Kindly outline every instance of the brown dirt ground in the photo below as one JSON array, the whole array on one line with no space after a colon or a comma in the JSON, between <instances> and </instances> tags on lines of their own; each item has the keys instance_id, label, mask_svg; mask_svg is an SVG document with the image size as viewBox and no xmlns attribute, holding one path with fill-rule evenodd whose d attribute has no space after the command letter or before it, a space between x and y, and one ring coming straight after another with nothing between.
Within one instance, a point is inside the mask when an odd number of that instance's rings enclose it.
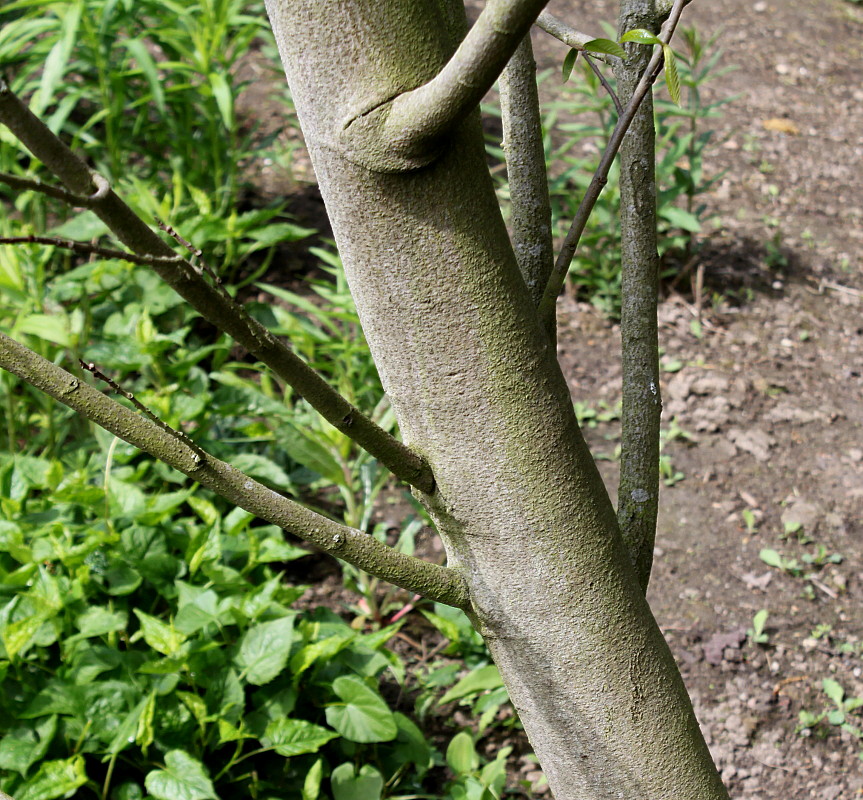
<instances>
[{"instance_id":1,"label":"brown dirt ground","mask_svg":"<svg viewBox=\"0 0 863 800\"><path fill-rule=\"evenodd\" d=\"M707 291L700 338L690 326L697 313L689 296L671 292L660 309L660 331L665 363L683 365L664 374L665 426L673 419L693 440L675 440L665 451L682 480L664 489L650 602L676 656L714 756L734 800L847 800L863 797L863 742L824 722L806 736L796 732L800 709L819 712L832 705L820 687L824 677L840 682L849 697L863 697L863 525L863 277L860 272L863 255L863 8L843 0L771 1L697 0L685 10L684 24L695 24L705 37L717 32L726 63L739 66L709 85L708 100L740 95L713 124L718 142L707 162L708 172L728 171L706 200L722 225L700 249ZM618 329L587 306L562 300L559 353L576 400L592 406L619 401ZM602 35L601 21L614 19L616 0L552 0L548 9L580 29ZM294 184L292 211L325 231L321 202L312 187ZM433 634L418 624L407 628L406 656L423 662L435 644ZM566 51L543 33L534 34L539 67L559 65ZM595 451L613 452L617 432L612 421L587 431ZM766 547L800 562L797 575L769 567L758 556ZM760 609L768 610L768 644L754 644L745 632ZM263 194L285 192L284 176L268 165L257 181ZM325 580L311 595L331 602L339 578L324 569ZM617 464L600 462L612 489ZM294 159L295 176L307 170L301 150ZM817 563L836 552L842 563Z\"/></svg>"}]
</instances>

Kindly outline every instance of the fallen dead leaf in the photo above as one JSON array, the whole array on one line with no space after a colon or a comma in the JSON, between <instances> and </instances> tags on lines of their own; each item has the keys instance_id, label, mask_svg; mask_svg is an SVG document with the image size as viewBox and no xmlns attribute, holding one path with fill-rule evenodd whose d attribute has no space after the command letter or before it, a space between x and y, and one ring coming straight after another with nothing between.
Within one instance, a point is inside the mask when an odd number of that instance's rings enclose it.
<instances>
[{"instance_id":1,"label":"fallen dead leaf","mask_svg":"<svg viewBox=\"0 0 863 800\"><path fill-rule=\"evenodd\" d=\"M770 118L762 122L762 126L767 130L793 135L799 135L800 131L797 125L790 120L782 118Z\"/></svg>"}]
</instances>

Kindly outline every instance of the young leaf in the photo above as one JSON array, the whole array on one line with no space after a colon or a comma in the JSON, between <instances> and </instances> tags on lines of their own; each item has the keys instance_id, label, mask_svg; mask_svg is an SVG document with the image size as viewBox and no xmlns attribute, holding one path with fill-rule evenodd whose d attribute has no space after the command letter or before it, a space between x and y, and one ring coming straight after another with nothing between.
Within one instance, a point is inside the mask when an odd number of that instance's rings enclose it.
<instances>
[{"instance_id":1,"label":"young leaf","mask_svg":"<svg viewBox=\"0 0 863 800\"><path fill-rule=\"evenodd\" d=\"M475 771L479 766L479 757L476 752L472 738L466 730L455 735L447 747L446 756L446 762L456 775L463 775Z\"/></svg>"},{"instance_id":2,"label":"young leaf","mask_svg":"<svg viewBox=\"0 0 863 800\"><path fill-rule=\"evenodd\" d=\"M598 38L587 42L584 46L584 49L589 52L601 53L613 55L622 58L626 58L626 51L617 43L610 39Z\"/></svg>"},{"instance_id":3,"label":"young leaf","mask_svg":"<svg viewBox=\"0 0 863 800\"><path fill-rule=\"evenodd\" d=\"M333 681L333 690L343 702L331 705L326 708L326 721L344 737L350 741L364 743L391 741L396 737L398 730L392 713L380 695L355 676L342 676Z\"/></svg>"},{"instance_id":4,"label":"young leaf","mask_svg":"<svg viewBox=\"0 0 863 800\"><path fill-rule=\"evenodd\" d=\"M497 688L504 685L496 665L491 664L471 672L450 689L439 701L439 705L447 703L478 692Z\"/></svg>"},{"instance_id":5,"label":"young leaf","mask_svg":"<svg viewBox=\"0 0 863 800\"><path fill-rule=\"evenodd\" d=\"M236 661L244 669L246 680L253 685L263 685L274 679L287 665L293 634L293 615L255 625L244 635Z\"/></svg>"},{"instance_id":6,"label":"young leaf","mask_svg":"<svg viewBox=\"0 0 863 800\"><path fill-rule=\"evenodd\" d=\"M87 782L84 758L79 754L67 759L43 762L35 776L26 783L23 788L16 793L17 800L52 800L63 797L71 796L75 790Z\"/></svg>"},{"instance_id":7,"label":"young leaf","mask_svg":"<svg viewBox=\"0 0 863 800\"><path fill-rule=\"evenodd\" d=\"M141 626L140 630L146 643L152 648L163 655L170 656L176 655L185 641L185 636L175 629L173 625L166 624L157 618L133 608Z\"/></svg>"},{"instance_id":8,"label":"young leaf","mask_svg":"<svg viewBox=\"0 0 863 800\"><path fill-rule=\"evenodd\" d=\"M578 56L578 51L572 48L567 54L564 60L562 68L562 76L563 82L567 82L570 77Z\"/></svg>"},{"instance_id":9,"label":"young leaf","mask_svg":"<svg viewBox=\"0 0 863 800\"><path fill-rule=\"evenodd\" d=\"M764 548L760 551L759 556L763 562L772 567L782 569L783 567L783 560L780 554L776 550L768 548Z\"/></svg>"},{"instance_id":10,"label":"young leaf","mask_svg":"<svg viewBox=\"0 0 863 800\"><path fill-rule=\"evenodd\" d=\"M165 755L166 768L151 771L145 778L145 788L157 800L218 800L213 785L200 762L181 750L172 750Z\"/></svg>"},{"instance_id":11,"label":"young leaf","mask_svg":"<svg viewBox=\"0 0 863 800\"><path fill-rule=\"evenodd\" d=\"M269 723L261 740L265 746L275 748L276 752L283 756L288 757L317 752L320 748L332 739L337 738L337 734L333 731L304 720L300 720L280 718Z\"/></svg>"},{"instance_id":12,"label":"young leaf","mask_svg":"<svg viewBox=\"0 0 863 800\"><path fill-rule=\"evenodd\" d=\"M841 706L845 693L843 687L836 681L828 678L822 679L822 688L825 693L837 706Z\"/></svg>"},{"instance_id":13,"label":"young leaf","mask_svg":"<svg viewBox=\"0 0 863 800\"><path fill-rule=\"evenodd\" d=\"M635 28L625 33L620 39L620 43L633 42L646 45L659 44L663 44L657 36L645 29Z\"/></svg>"},{"instance_id":14,"label":"young leaf","mask_svg":"<svg viewBox=\"0 0 863 800\"><path fill-rule=\"evenodd\" d=\"M682 107L681 103L680 80L674 53L670 46L663 44L663 50L665 66L665 73L666 83L671 99L678 107Z\"/></svg>"},{"instance_id":15,"label":"young leaf","mask_svg":"<svg viewBox=\"0 0 863 800\"><path fill-rule=\"evenodd\" d=\"M340 765L333 770L331 777L331 784L334 800L380 800L384 785L384 780L379 771L369 764L364 765L356 775L354 765L348 762Z\"/></svg>"}]
</instances>

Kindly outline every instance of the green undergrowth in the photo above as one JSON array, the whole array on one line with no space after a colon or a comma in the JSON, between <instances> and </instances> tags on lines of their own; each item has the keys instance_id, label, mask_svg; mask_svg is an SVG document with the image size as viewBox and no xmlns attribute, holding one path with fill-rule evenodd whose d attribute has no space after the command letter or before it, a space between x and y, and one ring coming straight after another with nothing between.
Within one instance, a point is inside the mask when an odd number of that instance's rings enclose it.
<instances>
[{"instance_id":1,"label":"green undergrowth","mask_svg":"<svg viewBox=\"0 0 863 800\"><path fill-rule=\"evenodd\" d=\"M287 563L308 556L308 551L285 541L282 532L192 486L184 486L168 471L104 436L93 453L63 460L8 454L0 458L0 643L0 787L20 800L74 796L127 800L146 796L167 800L243 797L347 800L422 794L428 781L444 788L441 798L461 798L459 786L501 784L503 759L481 768L471 736L464 734L441 753L418 725L443 703L475 699L488 685L456 683L461 665L434 666L408 680L406 661L385 647L405 621L361 632L331 610L293 607L307 588L282 579ZM487 663L482 647L462 616L443 608L424 612L470 660L472 666ZM505 699L499 692L474 712L494 716ZM378 687L381 680L403 697L385 701ZM488 675L488 665L467 676ZM450 765L448 789L442 765Z\"/></svg>"}]
</instances>

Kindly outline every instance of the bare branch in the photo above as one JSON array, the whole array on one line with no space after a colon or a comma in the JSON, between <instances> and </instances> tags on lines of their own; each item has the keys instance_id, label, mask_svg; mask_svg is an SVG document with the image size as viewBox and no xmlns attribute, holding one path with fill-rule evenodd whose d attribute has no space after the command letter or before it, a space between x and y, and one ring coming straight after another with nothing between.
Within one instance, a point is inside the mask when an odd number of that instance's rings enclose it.
<instances>
[{"instance_id":1,"label":"bare branch","mask_svg":"<svg viewBox=\"0 0 863 800\"><path fill-rule=\"evenodd\" d=\"M74 207L89 207L91 201L89 197L78 195L42 182L38 180L19 177L6 173L0 172L0 182L20 191L35 191L66 203Z\"/></svg>"},{"instance_id":2,"label":"bare branch","mask_svg":"<svg viewBox=\"0 0 863 800\"><path fill-rule=\"evenodd\" d=\"M37 244L56 247L67 250L83 256L95 255L109 259L123 260L132 263L149 266L156 264L177 265L183 261L182 257L175 255L170 257L141 255L81 242L53 237L28 235L19 237L0 237L0 244L14 245Z\"/></svg>"},{"instance_id":3,"label":"bare branch","mask_svg":"<svg viewBox=\"0 0 863 800\"><path fill-rule=\"evenodd\" d=\"M221 288L210 286L195 267L186 260L177 260L174 251L114 193L103 178L91 172L83 162L25 106L0 77L0 119L74 194L89 196L89 206L121 241L136 254L156 258L150 265L155 272L206 319L229 335L291 386L330 423L374 456L400 479L427 493L434 491L434 479L430 468L424 459L382 429L348 402L268 330L254 319Z\"/></svg>"},{"instance_id":4,"label":"bare branch","mask_svg":"<svg viewBox=\"0 0 863 800\"><path fill-rule=\"evenodd\" d=\"M615 106L618 116L622 114L624 110L620 100L600 69L596 65L592 57L584 53L583 56L586 62L597 77L601 84L610 96Z\"/></svg>"},{"instance_id":5,"label":"bare branch","mask_svg":"<svg viewBox=\"0 0 863 800\"><path fill-rule=\"evenodd\" d=\"M129 443L172 466L202 485L253 514L382 579L434 600L462 608L468 606L468 593L463 576L457 570L432 564L394 550L361 531L336 523L279 494L209 454L174 431L160 425L113 400L82 380L40 356L0 332L0 366L40 390Z\"/></svg>"},{"instance_id":6,"label":"bare branch","mask_svg":"<svg viewBox=\"0 0 863 800\"><path fill-rule=\"evenodd\" d=\"M375 171L392 172L418 168L431 162L439 154L439 140L473 111L500 74L547 0L488 0L479 17L450 59L433 79L413 90L401 94L376 107L363 110L348 121L343 132L344 140L352 142L351 151L360 153L364 164Z\"/></svg>"},{"instance_id":7,"label":"bare branch","mask_svg":"<svg viewBox=\"0 0 863 800\"><path fill-rule=\"evenodd\" d=\"M657 46L632 95L631 99L620 116L596 170L568 231L556 261L539 308L540 319L546 328L553 329L556 312L557 297L563 287L570 264L589 217L602 190L606 183L609 170L641 103L658 75L662 60L662 48ZM659 35L660 40L666 43L670 41L687 0L676 0L672 12Z\"/></svg>"},{"instance_id":8,"label":"bare branch","mask_svg":"<svg viewBox=\"0 0 863 800\"><path fill-rule=\"evenodd\" d=\"M554 262L550 205L536 77L536 70L529 33L522 41L501 76L499 83L507 173L512 204L511 222L513 246L518 263L534 305L538 306Z\"/></svg>"}]
</instances>

